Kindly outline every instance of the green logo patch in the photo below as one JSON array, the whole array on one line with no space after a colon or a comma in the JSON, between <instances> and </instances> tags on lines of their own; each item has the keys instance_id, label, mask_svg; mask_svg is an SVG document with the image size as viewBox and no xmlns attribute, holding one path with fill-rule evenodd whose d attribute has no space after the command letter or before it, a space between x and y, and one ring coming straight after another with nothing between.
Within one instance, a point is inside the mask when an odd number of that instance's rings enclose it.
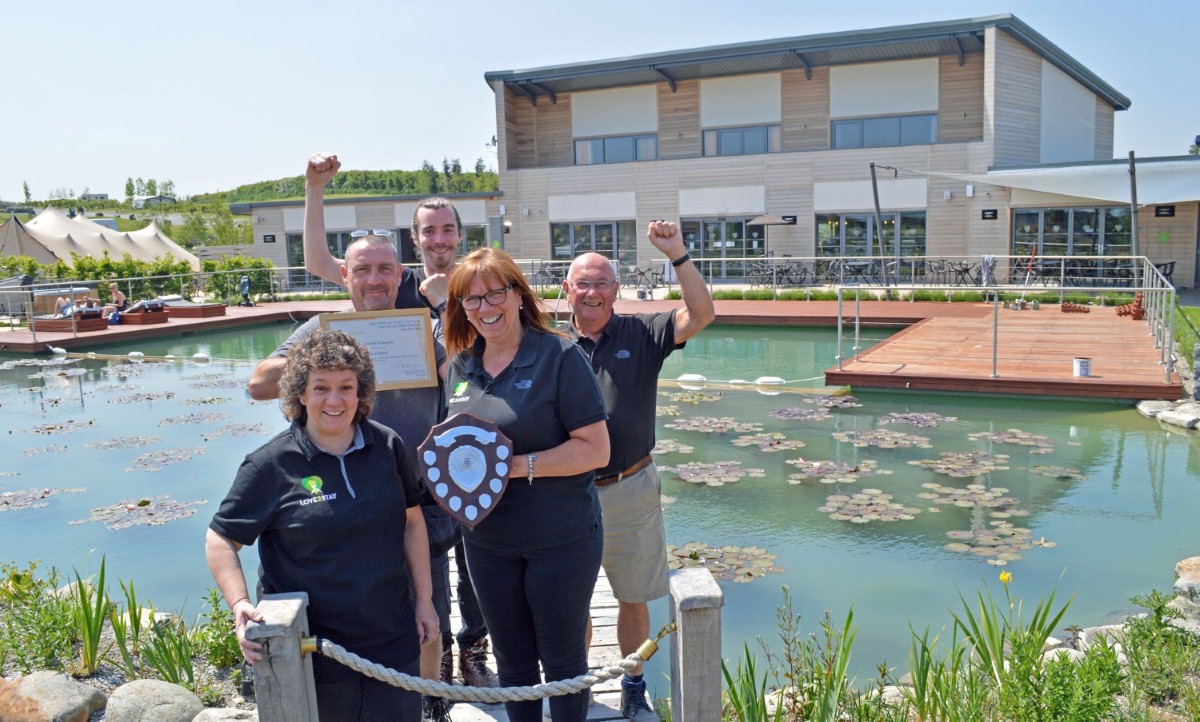
<instances>
[{"instance_id":1,"label":"green logo patch","mask_svg":"<svg viewBox=\"0 0 1200 722\"><path fill-rule=\"evenodd\" d=\"M455 385L454 390L454 395L459 396L463 395L466 391L468 384L465 380Z\"/></svg>"},{"instance_id":2,"label":"green logo patch","mask_svg":"<svg viewBox=\"0 0 1200 722\"><path fill-rule=\"evenodd\" d=\"M322 493L323 481L319 476L309 476L303 478L301 481L301 485L310 493L314 495L319 495Z\"/></svg>"}]
</instances>

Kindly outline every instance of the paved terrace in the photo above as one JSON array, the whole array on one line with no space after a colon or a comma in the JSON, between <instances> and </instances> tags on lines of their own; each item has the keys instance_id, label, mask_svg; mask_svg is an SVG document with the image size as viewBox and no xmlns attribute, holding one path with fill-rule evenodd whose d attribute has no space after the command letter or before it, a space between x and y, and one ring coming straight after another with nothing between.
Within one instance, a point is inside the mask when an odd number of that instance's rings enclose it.
<instances>
[{"instance_id":1,"label":"paved terrace","mask_svg":"<svg viewBox=\"0 0 1200 722\"><path fill-rule=\"evenodd\" d=\"M891 338L851 358L853 302L843 304L847 357L840 371L836 365L826 371L826 384L857 387L1132 399L1181 398L1184 389L1177 374L1166 375L1147 322L1118 316L1114 307L1091 307L1091 313L1060 313L1058 305L1043 305L1039 311L1000 310L1000 341L995 379L992 375L993 307L991 303L880 301L862 301L859 312L864 325L904 328ZM228 307L225 316L205 318L172 318L168 323L142 326L120 325L94 332L68 333L38 332L36 342L29 330L21 329L0 333L0 353L47 353L51 345L76 352L101 344L127 343L132 351L140 339L226 329L290 320L302 320L319 313L346 309L349 301L306 300L263 304L252 308ZM717 324L783 326L836 326L838 314L837 301L716 301ZM617 312L654 312L682 306L682 301L626 300L617 303ZM1073 358L1090 357L1092 373L1087 378L1074 377ZM566 314L565 300L556 309L560 317Z\"/></svg>"}]
</instances>

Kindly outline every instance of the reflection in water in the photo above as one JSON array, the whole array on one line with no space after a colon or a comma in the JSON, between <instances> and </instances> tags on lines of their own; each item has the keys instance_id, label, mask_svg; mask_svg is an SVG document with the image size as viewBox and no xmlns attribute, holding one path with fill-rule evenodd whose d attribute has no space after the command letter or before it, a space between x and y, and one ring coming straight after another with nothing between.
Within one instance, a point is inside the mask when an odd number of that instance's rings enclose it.
<instances>
[{"instance_id":1,"label":"reflection in water","mask_svg":"<svg viewBox=\"0 0 1200 722\"><path fill-rule=\"evenodd\" d=\"M658 418L658 464L703 469L722 484L689 483L663 471L668 542L678 545L700 540L712 547L757 547L777 556L778 573L744 584L725 584L723 627L727 653L759 635L771 642L781 585L788 585L801 620L813 632L825 609L840 618L852 605L859 628L853 663L862 681L880 661L904 668L909 628L945 626L957 594L997 584L994 561L1005 561L1014 594L1033 601L1055 586L1062 595L1079 594L1063 623L1089 626L1130 607L1128 597L1171 584L1173 564L1195 552L1191 530L1200 511L1200 443L1191 435L1173 433L1122 404L875 392L855 393L861 407L825 409L790 391L769 397L747 388L725 387L690 397L659 398L672 413ZM159 607L197 613L197 600L211 584L202 551L211 504L160 526L107 529L104 524L68 524L119 502L167 496L184 504L223 497L243 456L286 427L276 403L252 403L241 390L253 367L248 361L219 361L238 353L261 359L291 330L283 325L256 334L244 331L141 345L147 356L168 353L187 360L203 345L214 362L130 365L94 360L75 361L83 375L62 377L32 366L0 370L0 440L0 485L5 493L47 488L84 491L48 496L43 507L1 512L7 559L93 574L106 554L110 576L131 579ZM777 376L810 387L833 362L833 331L805 329L720 328L707 330L668 360L663 379L696 372L715 380ZM824 509L831 497L863 494L917 513L886 523L832 519ZM878 431L915 430L931 445L855 446L851 440L894 438ZM1021 541L1020 559L946 549L948 543L997 549L1017 538ZM154 450L173 463L157 473L130 471L139 457ZM969 506L921 495L949 496L947 489L977 492ZM714 469L762 470L727 483ZM647 680L663 680L665 655L652 659ZM939 424L911 429L888 421L935 418ZM160 437L146 446L111 444L112 438ZM24 449L66 445L67 452L23 456ZM946 467L966 474L939 473L934 462L959 453ZM666 617L664 603L651 607L656 625ZM1018 500L1002 507L988 506L985 497ZM663 384L663 394L679 394L678 386ZM205 452L182 460L182 449ZM732 420L716 426L699 418ZM257 566L251 549L244 563ZM785 448L767 454L764 444Z\"/></svg>"}]
</instances>

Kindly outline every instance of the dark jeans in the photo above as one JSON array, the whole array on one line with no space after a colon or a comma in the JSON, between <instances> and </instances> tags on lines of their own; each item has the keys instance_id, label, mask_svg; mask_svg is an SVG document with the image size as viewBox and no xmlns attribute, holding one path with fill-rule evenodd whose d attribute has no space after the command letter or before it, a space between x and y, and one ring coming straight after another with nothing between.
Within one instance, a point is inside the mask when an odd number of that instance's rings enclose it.
<instances>
[{"instance_id":1,"label":"dark jeans","mask_svg":"<svg viewBox=\"0 0 1200 722\"><path fill-rule=\"evenodd\" d=\"M456 635L457 643L460 649L467 649L489 634L488 629L481 612L469 571L463 542L460 540L455 546L455 562L458 576L456 588L462 620L462 627Z\"/></svg>"},{"instance_id":2,"label":"dark jeans","mask_svg":"<svg viewBox=\"0 0 1200 722\"><path fill-rule=\"evenodd\" d=\"M592 534L580 541L556 547L518 552L501 552L466 543L467 559L484 617L490 631L502 687L540 684L539 662L546 681L569 679L587 672L585 636L591 598L601 562L603 542L602 528L598 523ZM583 722L587 713L587 692L549 698L553 722ZM511 722L542 722L541 702L528 702L506 702L505 707Z\"/></svg>"},{"instance_id":3,"label":"dark jeans","mask_svg":"<svg viewBox=\"0 0 1200 722\"><path fill-rule=\"evenodd\" d=\"M353 676L324 682L317 680L315 684L319 719L324 722L420 722L422 713L420 694L410 691L354 673ZM397 671L415 676L419 675L419 660L414 660Z\"/></svg>"}]
</instances>

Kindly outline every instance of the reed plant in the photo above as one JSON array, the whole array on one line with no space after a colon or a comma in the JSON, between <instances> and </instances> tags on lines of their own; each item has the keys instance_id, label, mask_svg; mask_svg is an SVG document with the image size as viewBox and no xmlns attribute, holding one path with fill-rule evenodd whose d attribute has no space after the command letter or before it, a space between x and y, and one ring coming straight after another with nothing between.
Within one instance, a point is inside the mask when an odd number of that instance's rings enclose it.
<instances>
[{"instance_id":1,"label":"reed plant","mask_svg":"<svg viewBox=\"0 0 1200 722\"><path fill-rule=\"evenodd\" d=\"M77 637L80 642L79 658L81 671L86 675L94 674L107 650L101 651L100 646L105 621L109 614L110 603L105 584L106 559L102 556L97 583L93 586L84 582L76 570L75 575L75 585L70 596L71 615Z\"/></svg>"},{"instance_id":2,"label":"reed plant","mask_svg":"<svg viewBox=\"0 0 1200 722\"><path fill-rule=\"evenodd\" d=\"M732 674L723 660L722 671L726 684L726 691L724 709L724 718L736 722L778 722L783 719L784 706L782 696L773 713L769 711L766 700L768 674L764 671L760 677L758 673L758 659L751 652L748 644L744 644L743 658L736 663L736 669Z\"/></svg>"},{"instance_id":3,"label":"reed plant","mask_svg":"<svg viewBox=\"0 0 1200 722\"><path fill-rule=\"evenodd\" d=\"M150 634L142 649L142 657L145 663L159 679L186 687L195 691L195 675L192 642L182 620L154 620L150 630Z\"/></svg>"},{"instance_id":4,"label":"reed plant","mask_svg":"<svg viewBox=\"0 0 1200 722\"><path fill-rule=\"evenodd\" d=\"M116 659L110 657L109 661L131 679L142 677L140 661L141 655L142 627L145 611L137 597L134 583L131 579L128 584L119 580L125 601L124 614L114 605L112 610L110 623L120 657ZM155 610L151 607L146 616L153 620Z\"/></svg>"}]
</instances>

